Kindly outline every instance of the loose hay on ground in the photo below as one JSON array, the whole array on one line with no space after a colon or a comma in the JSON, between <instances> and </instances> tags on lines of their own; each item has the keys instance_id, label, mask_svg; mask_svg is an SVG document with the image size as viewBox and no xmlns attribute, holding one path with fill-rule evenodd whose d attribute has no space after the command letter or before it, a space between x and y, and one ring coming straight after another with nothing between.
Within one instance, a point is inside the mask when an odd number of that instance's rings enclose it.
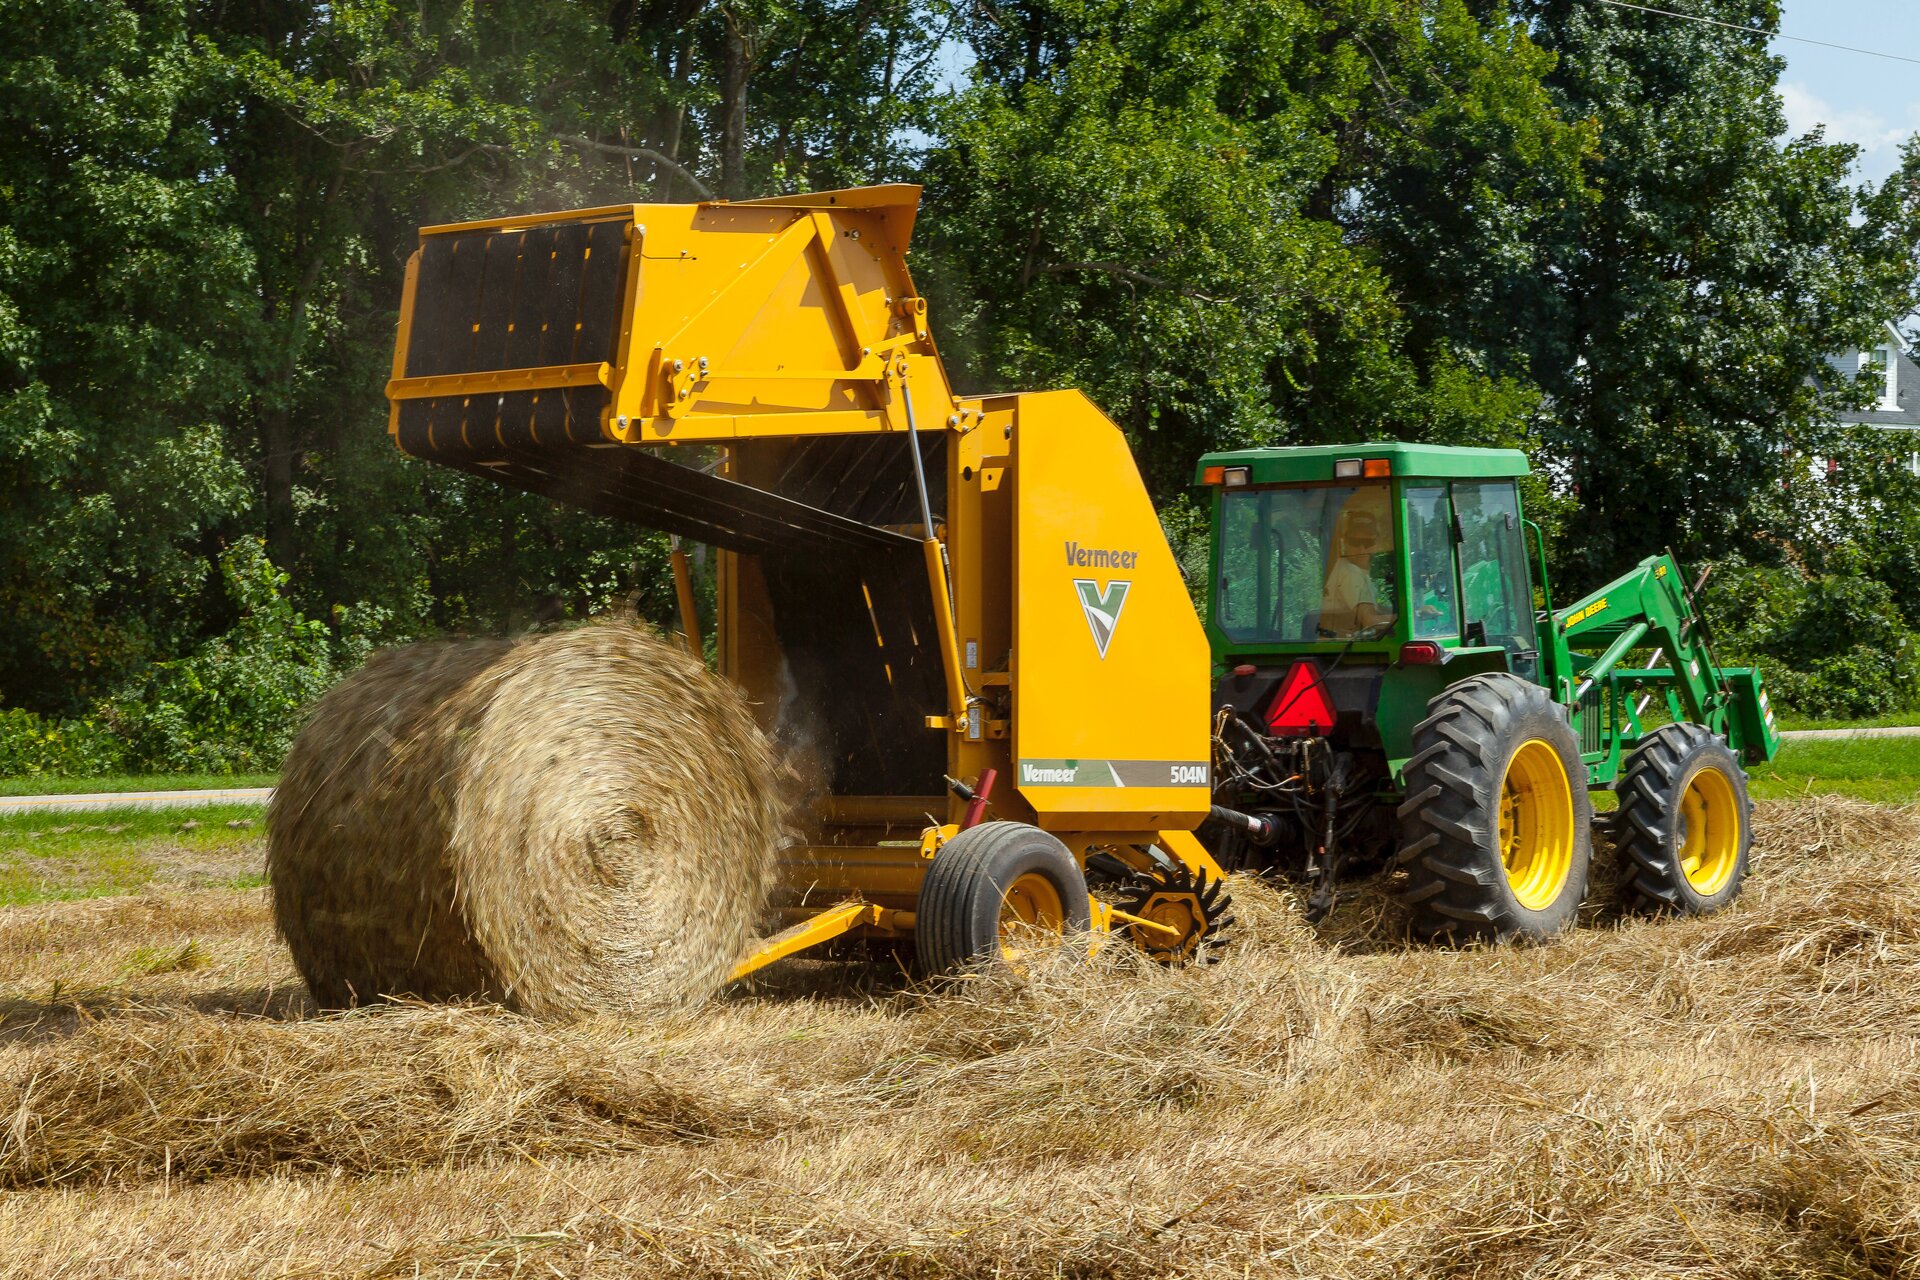
<instances>
[{"instance_id":1,"label":"loose hay on ground","mask_svg":"<svg viewBox=\"0 0 1920 1280\"><path fill-rule=\"evenodd\" d=\"M416 1006L341 1014L300 1023L171 1011L163 1018L138 1010L90 1023L61 1048L61 1070L38 1078L0 1137L0 1187L170 1178L188 1181L286 1171L374 1173L513 1153L538 1156L606 1154L772 1128L780 1107L728 1096L718 1072L670 1078L628 1045L619 1027L602 1025L565 1038L496 1009Z\"/></svg>"},{"instance_id":2,"label":"loose hay on ground","mask_svg":"<svg viewBox=\"0 0 1920 1280\"><path fill-rule=\"evenodd\" d=\"M1307 930L1274 890L1243 886L1248 944L1217 968L1167 973L1114 948L1096 964L1033 965L1028 979L982 978L941 990L841 998L826 966L816 995L740 996L664 1019L538 1024L490 1010L397 1008L282 1024L130 1011L55 1040L0 1049L0 1134L35 1133L42 1171L60 1147L67 1182L48 1187L19 1146L0 1153L0 1182L39 1187L0 1197L0 1274L163 1276L189 1259L198 1275L486 1275L872 1277L1556 1276L1920 1276L1920 835L1909 815L1829 803L1817 817L1766 806L1752 890L1733 911L1707 920L1614 922L1542 947L1513 950L1413 950L1359 930ZM657 1102L603 1107L594 1081L643 1080ZM311 1135L247 1163L242 1135ZM182 1187L182 1158L210 1182Z\"/></svg>"},{"instance_id":3,"label":"loose hay on ground","mask_svg":"<svg viewBox=\"0 0 1920 1280\"><path fill-rule=\"evenodd\" d=\"M779 774L742 695L676 646L638 626L602 623L522 640L419 645L383 653L321 700L292 748L269 815L268 867L276 918L303 975L322 1004L337 1008L391 994L435 999L492 998L520 1011L549 1017L638 1008L712 992L741 955L763 910L767 878L782 835Z\"/></svg>"}]
</instances>

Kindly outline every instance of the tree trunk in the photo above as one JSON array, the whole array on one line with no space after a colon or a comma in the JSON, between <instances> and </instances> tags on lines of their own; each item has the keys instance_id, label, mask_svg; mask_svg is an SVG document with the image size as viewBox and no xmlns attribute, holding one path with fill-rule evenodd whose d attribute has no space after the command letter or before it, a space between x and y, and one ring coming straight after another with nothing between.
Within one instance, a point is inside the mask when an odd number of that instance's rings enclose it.
<instances>
[{"instance_id":1,"label":"tree trunk","mask_svg":"<svg viewBox=\"0 0 1920 1280\"><path fill-rule=\"evenodd\" d=\"M283 570L292 569L296 550L293 498L295 450L290 411L285 405L265 408L260 421L260 436L263 464L263 498L267 552L275 566Z\"/></svg>"},{"instance_id":2,"label":"tree trunk","mask_svg":"<svg viewBox=\"0 0 1920 1280\"><path fill-rule=\"evenodd\" d=\"M498 628L501 635L509 635L513 633L517 600L518 575L515 571L517 535L514 514L510 504L501 512L497 546L498 572L496 582L499 592L497 603Z\"/></svg>"},{"instance_id":3,"label":"tree trunk","mask_svg":"<svg viewBox=\"0 0 1920 1280\"><path fill-rule=\"evenodd\" d=\"M727 198L738 198L745 193L744 159L747 122L746 98L751 53L743 19L730 11L725 14L725 57L722 82L722 133L720 191Z\"/></svg>"},{"instance_id":4,"label":"tree trunk","mask_svg":"<svg viewBox=\"0 0 1920 1280\"><path fill-rule=\"evenodd\" d=\"M649 146L678 162L695 56L692 23L702 5L699 0L688 0L677 7L675 18L679 28L671 42L662 41L657 62L663 78L671 87L667 98L655 109L649 129ZM672 170L656 165L653 171L657 199L671 201L676 176Z\"/></svg>"}]
</instances>

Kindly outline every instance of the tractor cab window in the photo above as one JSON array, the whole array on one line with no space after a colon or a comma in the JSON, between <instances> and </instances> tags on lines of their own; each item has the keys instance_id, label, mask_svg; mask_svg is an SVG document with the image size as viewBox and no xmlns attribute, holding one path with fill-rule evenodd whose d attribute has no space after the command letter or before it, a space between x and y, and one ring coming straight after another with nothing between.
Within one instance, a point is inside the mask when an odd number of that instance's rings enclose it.
<instances>
[{"instance_id":1,"label":"tractor cab window","mask_svg":"<svg viewBox=\"0 0 1920 1280\"><path fill-rule=\"evenodd\" d=\"M1456 598L1457 571L1451 510L1446 485L1409 485L1405 489L1407 539L1411 575L1412 633L1417 638L1458 640L1461 627Z\"/></svg>"},{"instance_id":2,"label":"tractor cab window","mask_svg":"<svg viewBox=\"0 0 1920 1280\"><path fill-rule=\"evenodd\" d=\"M1392 629L1396 603L1394 527L1389 483L1378 482L1355 485L1235 491L1223 494L1215 616L1223 630L1237 642L1309 643L1320 640L1374 638Z\"/></svg>"},{"instance_id":3,"label":"tractor cab window","mask_svg":"<svg viewBox=\"0 0 1920 1280\"><path fill-rule=\"evenodd\" d=\"M1485 644L1502 646L1512 652L1531 651L1537 647L1531 603L1531 590L1515 485L1510 481L1453 483L1452 494L1461 534L1459 550L1463 610L1469 640L1476 640L1482 632Z\"/></svg>"}]
</instances>

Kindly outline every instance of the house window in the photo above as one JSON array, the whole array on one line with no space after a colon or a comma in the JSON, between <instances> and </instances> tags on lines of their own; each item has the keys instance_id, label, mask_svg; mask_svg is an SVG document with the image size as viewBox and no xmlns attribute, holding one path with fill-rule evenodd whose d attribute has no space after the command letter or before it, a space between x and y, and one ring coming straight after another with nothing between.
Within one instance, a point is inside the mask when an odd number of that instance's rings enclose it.
<instances>
[{"instance_id":1,"label":"house window","mask_svg":"<svg viewBox=\"0 0 1920 1280\"><path fill-rule=\"evenodd\" d=\"M1898 365L1892 345L1883 345L1860 353L1859 366L1861 374L1874 376L1879 382L1881 399L1876 408L1884 412L1898 412Z\"/></svg>"}]
</instances>

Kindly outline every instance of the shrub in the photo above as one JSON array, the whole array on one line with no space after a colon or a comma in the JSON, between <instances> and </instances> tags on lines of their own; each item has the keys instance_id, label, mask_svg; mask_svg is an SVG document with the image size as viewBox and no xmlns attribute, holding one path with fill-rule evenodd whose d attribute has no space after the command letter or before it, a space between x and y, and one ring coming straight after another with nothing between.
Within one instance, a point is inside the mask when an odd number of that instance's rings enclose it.
<instances>
[{"instance_id":1,"label":"shrub","mask_svg":"<svg viewBox=\"0 0 1920 1280\"><path fill-rule=\"evenodd\" d=\"M141 770L221 773L277 769L306 709L337 677L332 640L324 623L303 618L281 593L289 578L272 565L257 539L234 545L221 559L222 574L241 616L233 628L181 660L157 664L145 682L111 701L104 716L126 743L130 761Z\"/></svg>"},{"instance_id":2,"label":"shrub","mask_svg":"<svg viewBox=\"0 0 1920 1280\"><path fill-rule=\"evenodd\" d=\"M103 725L94 719L52 720L21 709L0 709L0 776L85 776L115 773L123 769L125 746Z\"/></svg>"},{"instance_id":3,"label":"shrub","mask_svg":"<svg viewBox=\"0 0 1920 1280\"><path fill-rule=\"evenodd\" d=\"M1211 545L1210 513L1207 507L1182 494L1159 510L1160 522L1195 608L1205 617L1209 607L1210 581L1209 576Z\"/></svg>"},{"instance_id":4,"label":"shrub","mask_svg":"<svg viewBox=\"0 0 1920 1280\"><path fill-rule=\"evenodd\" d=\"M1801 714L1822 718L1860 718L1920 707L1920 673L1915 670L1916 640L1886 583L1848 571L1810 577L1793 568L1757 568L1734 563L1723 566L1708 594L1708 611L1725 660L1748 660L1760 666L1774 698Z\"/></svg>"}]
</instances>

